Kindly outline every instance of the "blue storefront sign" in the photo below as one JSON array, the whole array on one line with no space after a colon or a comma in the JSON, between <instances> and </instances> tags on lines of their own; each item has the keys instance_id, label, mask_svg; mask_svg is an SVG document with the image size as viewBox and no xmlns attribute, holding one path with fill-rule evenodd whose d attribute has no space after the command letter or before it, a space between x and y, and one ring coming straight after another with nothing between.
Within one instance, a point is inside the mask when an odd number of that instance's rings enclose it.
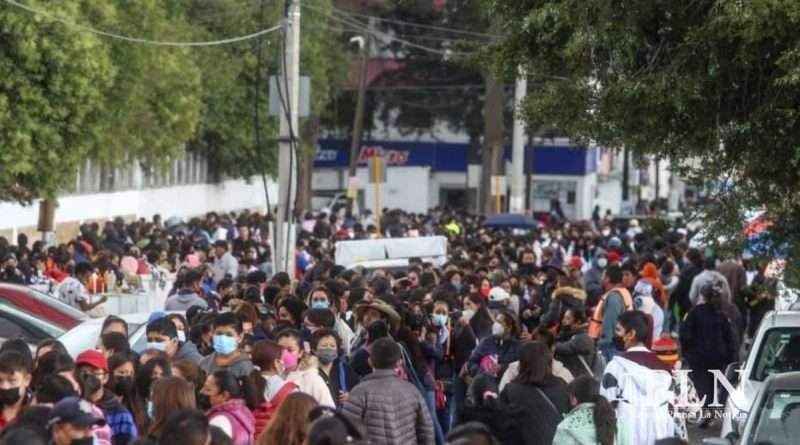
<instances>
[{"instance_id":1,"label":"blue storefront sign","mask_svg":"<svg viewBox=\"0 0 800 445\"><path fill-rule=\"evenodd\" d=\"M429 166L433 171L446 172L465 172L467 168L469 149L468 144L462 143L389 141L367 141L362 146L359 156L359 166L366 166L369 159L376 156L384 158L389 166ZM534 174L580 176L595 172L597 168L597 148L593 147L587 149L568 146L534 145ZM321 140L317 148L314 164L314 168L346 168L349 164L349 141ZM506 145L504 155L507 160L511 160L511 145ZM526 149L526 159L531 150Z\"/></svg>"}]
</instances>

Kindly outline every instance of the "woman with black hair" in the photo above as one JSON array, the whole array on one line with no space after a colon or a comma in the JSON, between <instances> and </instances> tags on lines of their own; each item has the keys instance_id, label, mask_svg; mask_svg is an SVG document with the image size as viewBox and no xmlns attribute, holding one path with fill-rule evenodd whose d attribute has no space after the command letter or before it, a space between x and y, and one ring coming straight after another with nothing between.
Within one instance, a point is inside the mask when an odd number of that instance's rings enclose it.
<instances>
[{"instance_id":1,"label":"woman with black hair","mask_svg":"<svg viewBox=\"0 0 800 445\"><path fill-rule=\"evenodd\" d=\"M493 321L491 315L488 310L485 300L481 296L476 293L470 293L464 298L463 303L462 320L466 321L470 326L475 335L478 339L482 340L492 335L492 327Z\"/></svg>"},{"instance_id":2,"label":"woman with black hair","mask_svg":"<svg viewBox=\"0 0 800 445\"><path fill-rule=\"evenodd\" d=\"M687 360L691 370L690 377L695 386L699 397L705 397L706 403L713 396L714 386L714 380L710 370L719 370L724 371L729 364L736 361L738 348L734 332L731 324L723 312L723 302L722 287L716 282L701 289L701 303L691 309L685 320L680 326L680 342L683 353Z\"/></svg>"},{"instance_id":3,"label":"woman with black hair","mask_svg":"<svg viewBox=\"0 0 800 445\"><path fill-rule=\"evenodd\" d=\"M207 398L210 409L206 412L210 425L220 427L233 441L234 445L250 445L254 444L255 420L251 411L257 407L257 396L251 380L247 377L237 378L228 370L219 370L209 375L199 395Z\"/></svg>"},{"instance_id":4,"label":"woman with black hair","mask_svg":"<svg viewBox=\"0 0 800 445\"><path fill-rule=\"evenodd\" d=\"M150 428L150 423L146 408L148 400L150 400L152 385L154 381L162 377L168 377L172 375L170 363L163 357L154 357L138 368L135 375L135 391L131 406L133 415L139 431L146 431Z\"/></svg>"},{"instance_id":5,"label":"woman with black hair","mask_svg":"<svg viewBox=\"0 0 800 445\"><path fill-rule=\"evenodd\" d=\"M627 445L631 443L630 439L624 429L624 424L617 418L615 410L605 397L599 394L599 383L590 376L586 375L576 378L569 386L569 395L572 411L559 423L553 440L553 444L566 445Z\"/></svg>"},{"instance_id":6,"label":"woman with black hair","mask_svg":"<svg viewBox=\"0 0 800 445\"><path fill-rule=\"evenodd\" d=\"M499 400L506 406L515 406L521 408L519 437L509 443L530 445L547 444L551 443L557 427L563 416L569 409L569 401L567 387L564 381L552 374L552 358L550 350L546 344L538 341L533 341L522 345L519 349L519 375L501 391Z\"/></svg>"}]
</instances>

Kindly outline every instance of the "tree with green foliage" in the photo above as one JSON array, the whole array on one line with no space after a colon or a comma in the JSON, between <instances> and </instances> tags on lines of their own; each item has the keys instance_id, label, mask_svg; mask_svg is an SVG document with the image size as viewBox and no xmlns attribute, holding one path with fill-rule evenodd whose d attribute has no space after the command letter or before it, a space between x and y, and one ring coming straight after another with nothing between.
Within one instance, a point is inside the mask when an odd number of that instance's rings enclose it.
<instances>
[{"instance_id":1,"label":"tree with green foliage","mask_svg":"<svg viewBox=\"0 0 800 445\"><path fill-rule=\"evenodd\" d=\"M0 199L28 202L37 197L54 197L57 193L73 184L79 164L96 146L103 128L103 116L106 110L106 93L113 84L117 71L110 49L102 40L91 34L74 32L61 24L8 7L2 7L0 13L0 130ZM79 2L59 2L48 4L54 13L74 17L79 14Z\"/></svg>"},{"instance_id":2,"label":"tree with green foliage","mask_svg":"<svg viewBox=\"0 0 800 445\"><path fill-rule=\"evenodd\" d=\"M191 143L191 148L207 156L210 164L218 175L247 178L264 173L274 174L277 164L277 147L278 119L268 113L269 77L279 74L282 40L277 32L260 37L260 41L207 49L200 56L200 64L203 68L203 98L205 105L196 139ZM335 31L326 26L327 18L303 13L301 20L301 74L311 77L311 121L322 111L329 100L331 89L337 78L343 76L347 58L343 53ZM239 32L243 29L262 29L273 25L283 19L284 3L253 1L247 3L231 0L193 0L189 6L190 19L206 38L218 38ZM313 137L299 145L298 157L312 156L317 141ZM309 0L305 2L316 8L330 8L330 0ZM301 128L294 130L301 136L309 132L304 132L305 120L301 120ZM256 136L256 125L260 126L260 134Z\"/></svg>"},{"instance_id":3,"label":"tree with green foliage","mask_svg":"<svg viewBox=\"0 0 800 445\"><path fill-rule=\"evenodd\" d=\"M717 1L617 0L525 0L512 2L492 0L491 12L502 18L503 42L494 49L496 68L505 72L519 65L526 66L540 88L529 96L524 108L530 125L563 128L575 142L586 144L591 141L611 147L626 147L635 153L669 159L683 175L698 183L713 186L703 210L712 240L721 235L741 247L746 211L763 208L771 225L766 255L785 254L793 274L800 270L800 194L800 118L796 104L800 103L800 3L788 0Z\"/></svg>"},{"instance_id":4,"label":"tree with green foliage","mask_svg":"<svg viewBox=\"0 0 800 445\"><path fill-rule=\"evenodd\" d=\"M203 48L176 48L135 43L105 38L104 42L110 49L117 72L113 84L105 93L106 102L98 142L90 153L91 159L117 166L129 166L132 159L138 160L146 169L156 172L183 155L186 142L194 136L203 106L200 94L201 70L197 62L197 55ZM109 5L86 1L84 14L86 20L97 27L132 36L154 36L159 40L180 41L190 40L194 33L182 8L177 6L175 1L155 0L133 0Z\"/></svg>"}]
</instances>

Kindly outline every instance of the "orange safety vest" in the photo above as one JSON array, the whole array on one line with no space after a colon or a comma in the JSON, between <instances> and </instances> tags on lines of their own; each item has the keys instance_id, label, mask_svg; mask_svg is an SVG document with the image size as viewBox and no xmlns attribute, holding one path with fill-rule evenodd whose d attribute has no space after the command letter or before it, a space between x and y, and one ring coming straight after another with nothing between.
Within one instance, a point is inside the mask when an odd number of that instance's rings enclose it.
<instances>
[{"instance_id":1,"label":"orange safety vest","mask_svg":"<svg viewBox=\"0 0 800 445\"><path fill-rule=\"evenodd\" d=\"M604 306L609 295L613 292L619 293L623 298L625 309L627 311L633 309L633 300L629 291L623 287L614 288L605 293L601 298L595 309L591 319L589 322L588 334L592 339L597 339L602 335Z\"/></svg>"}]
</instances>

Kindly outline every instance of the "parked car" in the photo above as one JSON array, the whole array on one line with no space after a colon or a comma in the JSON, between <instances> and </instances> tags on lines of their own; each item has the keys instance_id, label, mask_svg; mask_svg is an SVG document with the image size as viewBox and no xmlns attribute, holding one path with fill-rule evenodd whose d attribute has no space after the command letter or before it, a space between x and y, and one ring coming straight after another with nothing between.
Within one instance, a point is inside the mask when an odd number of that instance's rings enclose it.
<instances>
[{"instance_id":1,"label":"parked car","mask_svg":"<svg viewBox=\"0 0 800 445\"><path fill-rule=\"evenodd\" d=\"M13 339L23 339L29 346L31 350L35 350L36 345L43 340L59 337L65 333L65 329L47 320L35 316L10 305L0 304L0 343Z\"/></svg>"},{"instance_id":2,"label":"parked car","mask_svg":"<svg viewBox=\"0 0 800 445\"><path fill-rule=\"evenodd\" d=\"M704 445L752 445L759 444L784 445L797 444L800 431L800 372L792 372L769 376L757 394L751 410L739 420L742 427L741 433L733 432L729 437L719 438L708 438L703 441Z\"/></svg>"},{"instance_id":3,"label":"parked car","mask_svg":"<svg viewBox=\"0 0 800 445\"><path fill-rule=\"evenodd\" d=\"M723 418L721 436L726 438L730 433L741 434L744 426L741 421L747 414L753 412L751 408L755 399L768 377L779 374L800 371L800 312L770 312L763 319L743 365L739 362L731 364L725 374L736 388L728 397Z\"/></svg>"},{"instance_id":4,"label":"parked car","mask_svg":"<svg viewBox=\"0 0 800 445\"><path fill-rule=\"evenodd\" d=\"M26 286L6 283L0 283L0 305L12 306L34 316L48 321L66 330L73 328L88 318L85 313L64 303L52 296Z\"/></svg>"},{"instance_id":5,"label":"parked car","mask_svg":"<svg viewBox=\"0 0 800 445\"><path fill-rule=\"evenodd\" d=\"M94 349L100 336L105 318L100 318L96 319L89 319L65 333L58 338L66 348L69 354L74 357L80 353L88 349ZM150 313L135 313L131 314L118 315L118 317L123 319L128 323L129 333L129 343L135 352L140 353L143 351L146 343L146 326Z\"/></svg>"}]
</instances>

